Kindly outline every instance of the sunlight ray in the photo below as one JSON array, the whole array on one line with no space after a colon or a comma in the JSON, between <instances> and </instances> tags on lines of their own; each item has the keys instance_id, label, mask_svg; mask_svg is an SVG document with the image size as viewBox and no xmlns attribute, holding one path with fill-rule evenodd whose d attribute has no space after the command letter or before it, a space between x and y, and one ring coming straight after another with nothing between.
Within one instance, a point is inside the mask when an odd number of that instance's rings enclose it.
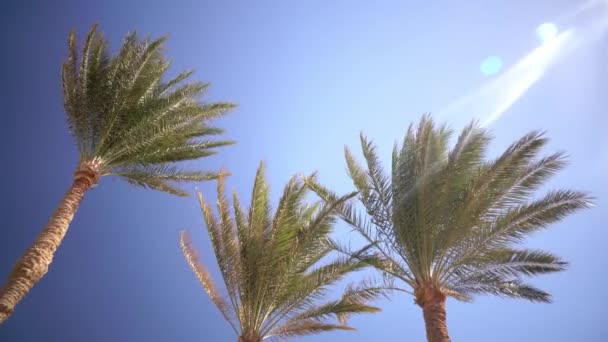
<instances>
[{"instance_id":1,"label":"sunlight ray","mask_svg":"<svg viewBox=\"0 0 608 342\"><path fill-rule=\"evenodd\" d=\"M479 117L484 126L490 125L496 121L520 99L535 83L539 81L554 64L561 60L567 55L583 47L595 42L604 35L608 28L608 1L592 0L582 5L567 15L560 18L571 22L570 28L545 41L539 46L530 52L511 67L480 87L456 100L438 112L439 117L452 119L461 118L468 120L471 116Z\"/></svg>"}]
</instances>

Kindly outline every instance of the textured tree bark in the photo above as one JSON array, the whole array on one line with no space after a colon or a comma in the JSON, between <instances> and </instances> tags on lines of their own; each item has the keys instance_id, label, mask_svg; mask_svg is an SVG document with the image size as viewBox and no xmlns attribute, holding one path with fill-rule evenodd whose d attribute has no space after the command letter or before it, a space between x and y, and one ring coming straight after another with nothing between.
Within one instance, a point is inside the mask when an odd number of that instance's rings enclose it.
<instances>
[{"instance_id":1,"label":"textured tree bark","mask_svg":"<svg viewBox=\"0 0 608 342\"><path fill-rule=\"evenodd\" d=\"M439 290L431 286L428 286L416 291L416 303L422 307L425 322L427 338L427 342L449 342L451 341L448 333L446 315L446 310L445 306L446 300L446 296Z\"/></svg>"},{"instance_id":2,"label":"textured tree bark","mask_svg":"<svg viewBox=\"0 0 608 342\"><path fill-rule=\"evenodd\" d=\"M239 336L238 342L262 342L262 338L258 336Z\"/></svg>"},{"instance_id":3,"label":"textured tree bark","mask_svg":"<svg viewBox=\"0 0 608 342\"><path fill-rule=\"evenodd\" d=\"M90 189L97 184L100 175L98 170L84 163L77 170L74 176L73 184L66 194L42 231L37 237L34 243L22 256L16 263L5 284L0 290L0 324L7 320L13 312L15 307L20 301L47 272L55 252L61 243L77 210L86 191Z\"/></svg>"}]
</instances>

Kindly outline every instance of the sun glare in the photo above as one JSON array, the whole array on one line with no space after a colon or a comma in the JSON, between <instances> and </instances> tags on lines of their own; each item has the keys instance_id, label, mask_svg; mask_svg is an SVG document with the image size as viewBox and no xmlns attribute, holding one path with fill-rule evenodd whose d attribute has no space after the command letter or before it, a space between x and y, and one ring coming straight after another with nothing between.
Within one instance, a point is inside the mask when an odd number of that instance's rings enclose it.
<instances>
[{"instance_id":1,"label":"sun glare","mask_svg":"<svg viewBox=\"0 0 608 342\"><path fill-rule=\"evenodd\" d=\"M608 1L602 2L591 0L561 18L560 22L568 22L568 29L560 32L555 24L550 22L539 25L536 29L536 34L541 44L507 69L502 72L503 62L499 56L488 57L480 64L480 70L483 75L489 76L498 74L479 88L459 98L438 113L443 118L453 120L459 118L483 115L480 119L484 125L489 125L496 121L508 110L558 61L566 55L598 40L603 37L608 29Z\"/></svg>"},{"instance_id":2,"label":"sun glare","mask_svg":"<svg viewBox=\"0 0 608 342\"><path fill-rule=\"evenodd\" d=\"M537 27L536 32L536 33L542 44L545 44L556 38L558 34L558 29L556 25L552 23L544 23Z\"/></svg>"}]
</instances>

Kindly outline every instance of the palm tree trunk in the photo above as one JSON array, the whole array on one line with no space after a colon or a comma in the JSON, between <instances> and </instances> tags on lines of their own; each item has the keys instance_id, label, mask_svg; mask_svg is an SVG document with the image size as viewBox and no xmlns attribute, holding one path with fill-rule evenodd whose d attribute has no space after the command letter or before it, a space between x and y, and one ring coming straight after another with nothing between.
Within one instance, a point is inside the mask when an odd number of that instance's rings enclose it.
<instances>
[{"instance_id":1,"label":"palm tree trunk","mask_svg":"<svg viewBox=\"0 0 608 342\"><path fill-rule=\"evenodd\" d=\"M425 322L427 338L427 342L449 342L451 341L448 333L446 315L446 309L445 305L446 301L446 296L439 290L433 287L427 287L418 292L416 303L422 307Z\"/></svg>"},{"instance_id":2,"label":"palm tree trunk","mask_svg":"<svg viewBox=\"0 0 608 342\"><path fill-rule=\"evenodd\" d=\"M238 342L262 342L262 338L256 335L252 336L240 336L239 335Z\"/></svg>"},{"instance_id":3,"label":"palm tree trunk","mask_svg":"<svg viewBox=\"0 0 608 342\"><path fill-rule=\"evenodd\" d=\"M12 313L19 302L47 272L56 251L63 239L86 191L95 186L99 178L99 170L83 163L75 172L73 184L66 194L42 231L37 237L34 243L17 262L4 285L0 290L0 324L4 322Z\"/></svg>"}]
</instances>

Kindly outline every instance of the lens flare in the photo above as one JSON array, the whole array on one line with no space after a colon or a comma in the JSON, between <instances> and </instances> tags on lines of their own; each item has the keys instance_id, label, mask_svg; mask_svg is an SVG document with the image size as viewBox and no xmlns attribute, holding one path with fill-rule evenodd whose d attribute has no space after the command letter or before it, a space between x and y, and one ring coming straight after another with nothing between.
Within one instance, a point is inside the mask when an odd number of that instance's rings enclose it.
<instances>
[{"instance_id":1,"label":"lens flare","mask_svg":"<svg viewBox=\"0 0 608 342\"><path fill-rule=\"evenodd\" d=\"M494 75L500 72L502 68L503 64L502 59L496 56L492 56L485 59L480 66L480 70L484 75L489 76Z\"/></svg>"},{"instance_id":2,"label":"lens flare","mask_svg":"<svg viewBox=\"0 0 608 342\"><path fill-rule=\"evenodd\" d=\"M558 36L558 29L556 25L552 23L544 23L537 27L536 32L537 35L541 42L541 43L545 44L554 39Z\"/></svg>"}]
</instances>

